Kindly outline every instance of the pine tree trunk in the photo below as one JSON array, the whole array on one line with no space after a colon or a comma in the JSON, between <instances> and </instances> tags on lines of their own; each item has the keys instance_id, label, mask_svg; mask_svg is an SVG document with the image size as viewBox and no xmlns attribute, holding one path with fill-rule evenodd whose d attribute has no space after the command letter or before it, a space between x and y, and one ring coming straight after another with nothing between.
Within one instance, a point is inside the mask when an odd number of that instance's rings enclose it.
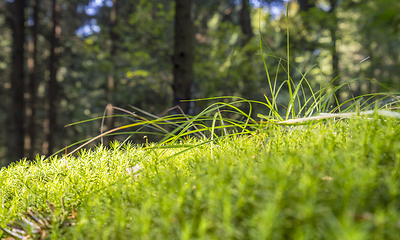
<instances>
[{"instance_id":1,"label":"pine tree trunk","mask_svg":"<svg viewBox=\"0 0 400 240\"><path fill-rule=\"evenodd\" d=\"M240 40L240 44L243 48L249 42L254 35L251 23L251 19L249 5L249 0L242 0L242 7L239 13L239 21L243 35ZM244 48L243 50L245 55L245 60L247 64L242 65L241 73L241 77L244 84L244 93L247 94L252 93L256 91L254 81L252 77L254 74L254 70L252 64L254 53L249 49ZM244 97L251 98L251 95L245 95ZM232 96L232 93L228 94Z\"/></svg>"},{"instance_id":2,"label":"pine tree trunk","mask_svg":"<svg viewBox=\"0 0 400 240\"><path fill-rule=\"evenodd\" d=\"M300 11L306 12L309 11L310 8L314 7L314 4L309 1L311 0L298 0L299 5L300 9Z\"/></svg>"},{"instance_id":3,"label":"pine tree trunk","mask_svg":"<svg viewBox=\"0 0 400 240\"><path fill-rule=\"evenodd\" d=\"M180 102L183 100L189 100L192 98L191 89L194 79L193 63L194 61L194 26L191 12L192 10L192 0L176 0L175 9L174 47L173 62L173 77L174 75L173 86L174 98L173 102L174 106L180 106L184 113L189 114L193 114L190 102Z\"/></svg>"},{"instance_id":4,"label":"pine tree trunk","mask_svg":"<svg viewBox=\"0 0 400 240\"><path fill-rule=\"evenodd\" d=\"M44 131L46 140L43 145L43 154L51 154L53 151L55 146L54 143L54 138L56 130L57 118L57 105L58 85L56 77L57 75L58 55L59 49L58 45L61 33L61 28L59 22L60 7L56 0L52 0L52 32L50 38L50 50L49 69L50 75L48 85L46 106L47 114L47 118L44 125Z\"/></svg>"},{"instance_id":5,"label":"pine tree trunk","mask_svg":"<svg viewBox=\"0 0 400 240\"><path fill-rule=\"evenodd\" d=\"M28 60L28 69L29 77L28 88L29 98L27 102L27 112L26 110L27 118L27 127L26 146L25 146L29 159L33 159L35 152L35 146L36 132L35 130L36 126L35 122L36 114L36 109L37 85L36 81L37 73L37 36L38 26L39 0L31 0L31 4L33 12L32 18L34 23L31 28L31 35L29 39L28 46L29 57Z\"/></svg>"},{"instance_id":6,"label":"pine tree trunk","mask_svg":"<svg viewBox=\"0 0 400 240\"><path fill-rule=\"evenodd\" d=\"M332 79L336 78L332 85L332 86L336 88L340 85L340 80L339 73L340 75L339 66L339 54L337 50L337 40L338 40L336 32L338 27L338 20L336 15L337 1L338 0L330 0L331 10L330 8L329 14L333 21L329 28L331 36L331 42L332 44L330 50L332 58ZM338 90L334 93L340 105L341 99L340 97L341 93L341 89L337 89ZM337 106L336 101L336 99L333 105L333 106Z\"/></svg>"},{"instance_id":7,"label":"pine tree trunk","mask_svg":"<svg viewBox=\"0 0 400 240\"><path fill-rule=\"evenodd\" d=\"M7 130L8 130L7 145L8 150L7 157L8 162L14 162L24 157L24 137L25 133L24 129L25 125L25 109L24 90L25 86L24 81L24 43L25 39L24 28L25 18L24 14L25 6L25 0L15 0L11 5L12 10L11 23L11 27L13 32L12 59L11 90L10 88L11 96L11 103L10 114L8 119Z\"/></svg>"},{"instance_id":8,"label":"pine tree trunk","mask_svg":"<svg viewBox=\"0 0 400 240\"><path fill-rule=\"evenodd\" d=\"M115 56L117 47L116 43L118 39L118 34L115 29L117 24L117 10L118 12L117 4L118 4L117 0L113 0L113 5L110 12L110 23L109 28L111 43L110 56L110 60L112 65L112 69L108 76L107 83L108 81L107 96L108 103L107 108L107 114L108 118L106 120L107 129L109 130L115 128L115 119L113 118L114 112L113 105L115 105L114 98L116 83L115 74L116 70L115 63ZM108 145L113 140L113 136L107 136L105 144Z\"/></svg>"},{"instance_id":9,"label":"pine tree trunk","mask_svg":"<svg viewBox=\"0 0 400 240\"><path fill-rule=\"evenodd\" d=\"M239 20L241 27L242 32L244 36L242 41L240 45L245 46L250 40L254 35L251 24L250 10L249 7L249 0L242 0L242 8L240 11Z\"/></svg>"}]
</instances>

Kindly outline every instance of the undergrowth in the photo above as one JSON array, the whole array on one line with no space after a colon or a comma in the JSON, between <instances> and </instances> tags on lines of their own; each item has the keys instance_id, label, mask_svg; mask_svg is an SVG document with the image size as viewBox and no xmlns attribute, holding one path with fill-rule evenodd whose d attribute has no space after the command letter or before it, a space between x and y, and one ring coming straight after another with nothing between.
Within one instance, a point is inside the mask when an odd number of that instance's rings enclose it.
<instances>
[{"instance_id":1,"label":"undergrowth","mask_svg":"<svg viewBox=\"0 0 400 240\"><path fill-rule=\"evenodd\" d=\"M375 115L368 117L358 117L298 126L266 125L253 135L239 135L216 139L212 144L201 144L208 140L189 137L180 143L181 147L166 144L162 147L152 144L146 147L129 143L123 144L114 141L110 149L100 146L92 150L83 150L75 156L67 157L67 162L58 158L48 159L39 158L32 162L22 161L0 171L1 223L8 222L30 207L36 209L46 208L46 199L60 208L62 198L68 210L77 209L76 225L61 232L54 231L50 238L82 239L289 239L397 239L400 228L399 215L400 198L399 183L400 158L399 119Z\"/></svg>"}]
</instances>

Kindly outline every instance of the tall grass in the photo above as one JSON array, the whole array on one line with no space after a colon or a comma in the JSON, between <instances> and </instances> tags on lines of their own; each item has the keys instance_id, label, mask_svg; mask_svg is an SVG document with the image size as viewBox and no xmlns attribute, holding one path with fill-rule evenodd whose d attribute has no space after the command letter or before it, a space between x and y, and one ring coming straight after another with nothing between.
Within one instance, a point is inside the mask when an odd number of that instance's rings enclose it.
<instances>
[{"instance_id":1,"label":"tall grass","mask_svg":"<svg viewBox=\"0 0 400 240\"><path fill-rule=\"evenodd\" d=\"M159 117L145 111L132 106L133 110L141 114L124 109L112 107L116 110L128 115L118 115L122 116L129 116L133 123L109 130L89 140L68 154L70 156L86 145L93 142L106 136L120 134L155 134L163 137L158 144L152 147L160 147L164 145L183 141L190 136L194 135L211 143L216 139L223 137L228 137L242 134L246 135L256 133L259 129L264 129L266 124L282 124L286 125L304 123L309 124L316 121L333 118L347 118L362 115L378 114L399 118L398 113L389 111L397 108L400 102L399 93L374 93L355 96L341 103L335 93L340 89L347 87L352 83L359 81L359 79L355 79L339 84L332 84L339 79L338 75L325 86L321 86L318 90L314 90L307 78L307 74L312 68L303 73L290 63L290 53L289 48L290 38L289 24L287 26L287 53L286 58L276 56L262 37L261 30L259 31L259 42L262 62L263 62L271 96L264 95L265 102L245 99L231 96L215 97L196 99L191 101L210 101L215 102L195 116L188 116L184 114L168 115L163 117ZM278 81L278 74L275 75L275 80L271 78L266 61L266 57L274 58L278 67L287 73L287 79L283 81ZM278 97L284 89L290 94L287 104L278 103ZM253 113L253 105L262 105L267 113ZM295 81L290 74L290 69L294 69L301 75L301 79ZM248 105L249 112L244 112L239 106L244 104ZM369 56L354 66L351 66L341 74L369 59ZM96 120L97 118L68 125L70 126ZM286 19L289 23L289 13L287 8ZM127 129L136 129L129 132L120 132ZM268 53L264 53L264 46L268 49ZM66 147L71 148L79 142ZM230 99L230 102L220 101ZM309 95L304 93L309 90ZM216 135L218 130L221 135ZM258 26L261 29L261 21Z\"/></svg>"}]
</instances>

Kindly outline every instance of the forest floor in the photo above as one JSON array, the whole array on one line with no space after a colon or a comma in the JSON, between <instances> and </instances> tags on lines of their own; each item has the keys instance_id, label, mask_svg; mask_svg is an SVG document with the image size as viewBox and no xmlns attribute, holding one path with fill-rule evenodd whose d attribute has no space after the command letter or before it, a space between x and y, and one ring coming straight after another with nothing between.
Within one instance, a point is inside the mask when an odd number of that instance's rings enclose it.
<instances>
[{"instance_id":1,"label":"forest floor","mask_svg":"<svg viewBox=\"0 0 400 240\"><path fill-rule=\"evenodd\" d=\"M299 126L278 126L265 127L252 135L221 138L212 142L191 138L175 146L148 147L114 142L110 148L98 147L91 150L84 150L66 159L55 158L24 161L0 170L0 227L11 230L5 223L21 218L21 214L31 208L31 214L37 218L53 219L47 225L26 215L32 224L25 222L18 222L13 225L33 225L26 231L55 239L364 239L398 239L400 227L400 131L398 119L375 116L322 122ZM41 209L47 210L48 215L35 213ZM2 239L8 234L0 233ZM68 215L69 224L65 223ZM63 211L62 202L66 205ZM51 213L53 205L56 209Z\"/></svg>"}]
</instances>

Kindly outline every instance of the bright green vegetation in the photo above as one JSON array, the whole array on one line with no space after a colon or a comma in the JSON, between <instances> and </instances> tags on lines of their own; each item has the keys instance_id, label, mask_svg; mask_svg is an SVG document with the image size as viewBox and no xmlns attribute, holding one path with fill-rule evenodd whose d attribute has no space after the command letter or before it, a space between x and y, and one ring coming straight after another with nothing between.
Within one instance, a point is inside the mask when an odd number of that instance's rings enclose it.
<instances>
[{"instance_id":1,"label":"bright green vegetation","mask_svg":"<svg viewBox=\"0 0 400 240\"><path fill-rule=\"evenodd\" d=\"M109 149L99 147L93 150L86 150L68 158L68 168L58 157L50 160L37 159L33 163L21 162L0 171L0 215L2 227L29 207L36 209L47 208L45 200L49 200L61 210L61 197L65 202L68 211L75 207L77 214L77 225L52 233L52 238L77 239L397 239L400 228L400 131L398 119L375 115L322 122L306 125L289 126L266 124L253 134L220 138L193 148L187 147L204 141L193 138L179 144L156 148L116 143ZM126 170L138 164L142 168L130 175Z\"/></svg>"}]
</instances>

